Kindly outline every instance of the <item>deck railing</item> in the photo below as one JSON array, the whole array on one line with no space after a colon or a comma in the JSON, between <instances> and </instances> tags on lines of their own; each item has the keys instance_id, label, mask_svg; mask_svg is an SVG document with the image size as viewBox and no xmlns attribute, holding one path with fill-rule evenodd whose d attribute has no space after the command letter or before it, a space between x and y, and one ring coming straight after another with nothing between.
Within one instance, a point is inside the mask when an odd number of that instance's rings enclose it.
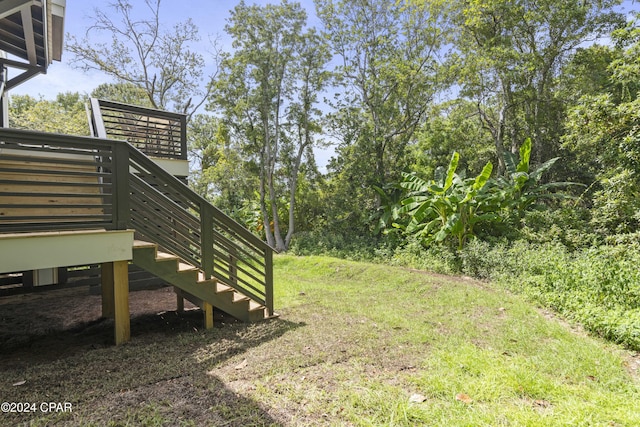
<instances>
[{"instance_id":1,"label":"deck railing","mask_svg":"<svg viewBox=\"0 0 640 427\"><path fill-rule=\"evenodd\" d=\"M109 229L135 229L138 238L157 243L160 247L202 270L207 278L214 278L266 306L269 315L273 315L273 291L272 250L267 244L240 225L159 166L138 149L124 141L77 137L11 129L0 129L0 233L102 228Z\"/></svg>"},{"instance_id":2,"label":"deck railing","mask_svg":"<svg viewBox=\"0 0 640 427\"><path fill-rule=\"evenodd\" d=\"M111 229L125 228L125 224L118 224L117 211L118 201L115 195L115 189L120 184L114 168L113 159L117 158L116 150L126 151L127 147L117 142L0 128L0 233L34 231L54 231L72 229L102 228Z\"/></svg>"},{"instance_id":3,"label":"deck railing","mask_svg":"<svg viewBox=\"0 0 640 427\"><path fill-rule=\"evenodd\" d=\"M94 136L107 139L125 140L147 155L160 158L187 160L186 123L186 115L114 102L95 98L91 98L89 104L91 130Z\"/></svg>"}]
</instances>

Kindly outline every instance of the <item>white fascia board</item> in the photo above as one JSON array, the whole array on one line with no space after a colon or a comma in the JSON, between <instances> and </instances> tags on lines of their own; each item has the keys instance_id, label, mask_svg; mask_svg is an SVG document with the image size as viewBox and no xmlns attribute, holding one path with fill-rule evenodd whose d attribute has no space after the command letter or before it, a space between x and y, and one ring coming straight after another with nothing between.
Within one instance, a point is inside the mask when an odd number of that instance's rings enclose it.
<instances>
[{"instance_id":1,"label":"white fascia board","mask_svg":"<svg viewBox=\"0 0 640 427\"><path fill-rule=\"evenodd\" d=\"M45 232L31 233L0 234L0 273L5 273L57 267L95 264L99 263L128 260L132 259L134 230L117 230L113 231L97 230L83 230L79 231Z\"/></svg>"},{"instance_id":2,"label":"white fascia board","mask_svg":"<svg viewBox=\"0 0 640 427\"><path fill-rule=\"evenodd\" d=\"M158 158L150 157L157 165L161 167L166 171L174 176L183 177L187 177L189 174L189 164L188 160L171 159L163 158Z\"/></svg>"}]
</instances>

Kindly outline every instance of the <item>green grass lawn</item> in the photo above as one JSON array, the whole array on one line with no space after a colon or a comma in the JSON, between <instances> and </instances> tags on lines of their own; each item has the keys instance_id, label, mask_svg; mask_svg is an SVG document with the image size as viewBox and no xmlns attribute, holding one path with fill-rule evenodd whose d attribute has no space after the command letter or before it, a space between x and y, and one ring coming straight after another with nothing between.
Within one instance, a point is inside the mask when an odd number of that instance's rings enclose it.
<instances>
[{"instance_id":1,"label":"green grass lawn","mask_svg":"<svg viewBox=\"0 0 640 427\"><path fill-rule=\"evenodd\" d=\"M210 331L183 331L173 334L160 332L134 337L131 343L118 347L107 347L79 353L45 364L29 366L19 373L5 372L0 391L5 400L73 400L74 413L7 418L13 422L30 422L34 425L103 425L110 419L110 425L333 426L640 426L640 381L631 374L636 361L629 352L576 331L521 299L492 285L463 278L453 278L379 265L358 263L331 258L278 256L275 260L276 306L281 319L252 325L222 324ZM60 383L51 389L22 390L19 397L10 384L21 379ZM63 379L50 378L62 370L67 372Z\"/></svg>"}]
</instances>

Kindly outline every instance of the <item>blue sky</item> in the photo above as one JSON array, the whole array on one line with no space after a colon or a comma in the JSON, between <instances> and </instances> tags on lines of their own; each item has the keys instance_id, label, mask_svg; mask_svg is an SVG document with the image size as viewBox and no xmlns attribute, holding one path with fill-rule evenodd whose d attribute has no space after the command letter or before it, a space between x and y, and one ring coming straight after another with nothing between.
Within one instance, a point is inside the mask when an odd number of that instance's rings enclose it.
<instances>
[{"instance_id":1,"label":"blue sky","mask_svg":"<svg viewBox=\"0 0 640 427\"><path fill-rule=\"evenodd\" d=\"M206 50L210 47L209 39L218 37L222 43L225 51L231 50L230 41L223 31L230 11L240 1L232 0L162 0L160 16L161 22L169 27L176 23L184 21L191 18L199 29L202 49ZM53 99L58 93L70 91L84 93L89 93L100 84L111 81L108 77L99 72L86 72L75 69L71 66L72 54L63 51L62 61L53 63L49 68L46 75L39 75L14 89L11 93L16 94L27 94L37 97L42 96L46 99ZM112 0L67 0L65 15L65 34L71 34L81 39L91 22L91 17L95 8L107 9ZM313 0L300 0L301 4L307 9L309 16L309 22L312 26L316 19ZM135 11L143 12L147 10L143 0L131 0ZM246 4L262 4L273 3L273 0L247 0Z\"/></svg>"}]
</instances>

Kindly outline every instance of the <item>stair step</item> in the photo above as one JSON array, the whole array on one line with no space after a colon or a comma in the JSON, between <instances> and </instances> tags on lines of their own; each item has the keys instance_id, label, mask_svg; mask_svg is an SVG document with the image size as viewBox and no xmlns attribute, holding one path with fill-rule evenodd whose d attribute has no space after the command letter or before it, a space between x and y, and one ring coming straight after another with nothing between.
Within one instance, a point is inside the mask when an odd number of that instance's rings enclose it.
<instances>
[{"instance_id":1,"label":"stair step","mask_svg":"<svg viewBox=\"0 0 640 427\"><path fill-rule=\"evenodd\" d=\"M217 282L215 279L201 280L199 279L196 281L198 285L203 286L215 286Z\"/></svg>"},{"instance_id":2,"label":"stair step","mask_svg":"<svg viewBox=\"0 0 640 427\"><path fill-rule=\"evenodd\" d=\"M214 285L218 283L219 283L216 278L206 278L206 277L203 271L199 270L198 271L197 282L198 284L207 285Z\"/></svg>"},{"instance_id":3,"label":"stair step","mask_svg":"<svg viewBox=\"0 0 640 427\"><path fill-rule=\"evenodd\" d=\"M179 272L186 271L199 271L199 269L190 264L179 262L178 265L178 270Z\"/></svg>"},{"instance_id":4,"label":"stair step","mask_svg":"<svg viewBox=\"0 0 640 427\"><path fill-rule=\"evenodd\" d=\"M232 292L233 290L232 288L228 286L218 282L216 284L216 293Z\"/></svg>"},{"instance_id":5,"label":"stair step","mask_svg":"<svg viewBox=\"0 0 640 427\"><path fill-rule=\"evenodd\" d=\"M242 293L234 292L233 304L234 303L239 303L237 302L247 301L251 302L252 300L244 295L240 294Z\"/></svg>"},{"instance_id":6,"label":"stair step","mask_svg":"<svg viewBox=\"0 0 640 427\"><path fill-rule=\"evenodd\" d=\"M138 240L134 240L133 248L154 248L158 246L154 243Z\"/></svg>"},{"instance_id":7,"label":"stair step","mask_svg":"<svg viewBox=\"0 0 640 427\"><path fill-rule=\"evenodd\" d=\"M264 310L266 307L252 300L250 300L249 305L249 311L255 311Z\"/></svg>"},{"instance_id":8,"label":"stair step","mask_svg":"<svg viewBox=\"0 0 640 427\"><path fill-rule=\"evenodd\" d=\"M208 278L201 269L195 266L183 261L178 257L170 253L160 251L157 244L135 239L133 247L135 251L134 260L160 277L182 290L183 296L202 308L205 301L245 321L258 321L267 318L265 306L251 299L242 293L227 285L218 281L215 277Z\"/></svg>"},{"instance_id":9,"label":"stair step","mask_svg":"<svg viewBox=\"0 0 640 427\"><path fill-rule=\"evenodd\" d=\"M168 253L158 251L156 254L156 260L162 261L169 260L176 260L180 259L176 256Z\"/></svg>"}]
</instances>

